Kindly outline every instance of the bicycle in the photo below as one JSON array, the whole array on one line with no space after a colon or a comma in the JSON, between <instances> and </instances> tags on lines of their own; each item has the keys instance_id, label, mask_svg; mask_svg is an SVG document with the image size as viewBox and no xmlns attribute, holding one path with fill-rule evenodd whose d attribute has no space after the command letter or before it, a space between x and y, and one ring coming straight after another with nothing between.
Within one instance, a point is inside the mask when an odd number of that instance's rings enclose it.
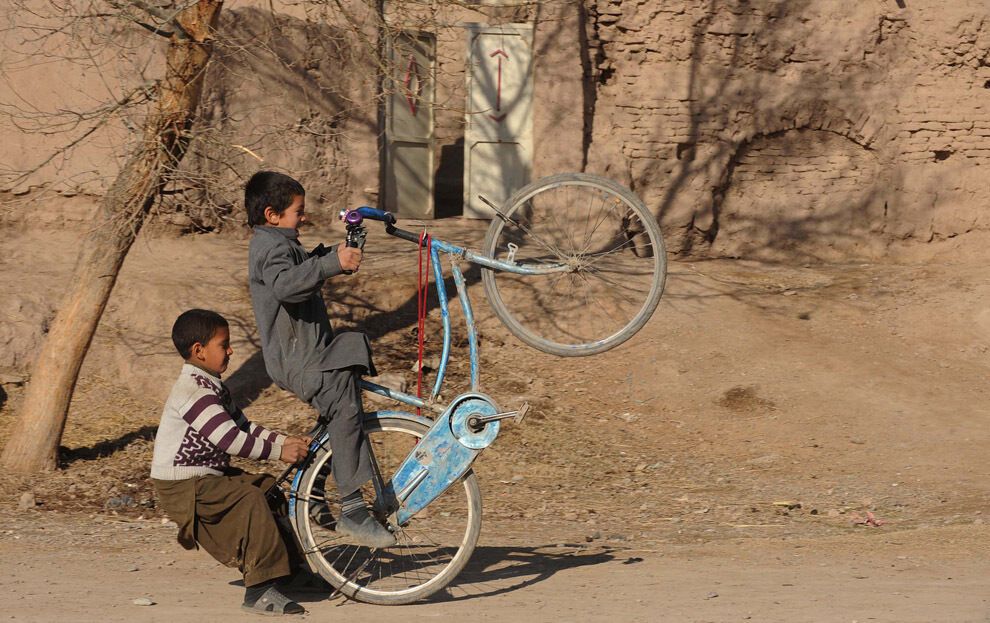
<instances>
[{"instance_id":1,"label":"bicycle","mask_svg":"<svg viewBox=\"0 0 990 623\"><path fill-rule=\"evenodd\" d=\"M365 219L383 221L387 233L419 245L430 254L443 326L443 344L436 379L428 397L422 398L362 380L362 389L435 415L433 419L408 412L387 410L366 413L364 425L373 459L373 514L396 535L397 544L381 550L347 543L325 522L312 519L311 508L326 503L337 517L331 478L326 478L331 458L326 431L317 429L307 459L283 472L277 484L290 480L288 518L310 567L346 597L373 604L400 605L423 599L446 587L466 565L478 541L481 525L481 492L470 465L496 439L503 419L522 421L529 406L502 412L493 399L479 391L478 339L460 260L482 266L484 290L497 316L521 341L546 352L564 356L592 355L616 347L637 332L651 316L661 296L666 274L666 253L656 220L630 191L606 179L582 174L564 174L538 180L513 194L502 209L496 206L482 254L398 228L393 214L365 206L342 213L354 245L363 240ZM438 404L451 349L451 329L440 254L446 254L466 323L470 364L470 389L445 405ZM599 296L622 289L620 300L610 301ZM574 296L573 285L592 291L582 299ZM624 303L631 307L628 319L620 314ZM573 287L568 293L559 289L562 283Z\"/></svg>"}]
</instances>

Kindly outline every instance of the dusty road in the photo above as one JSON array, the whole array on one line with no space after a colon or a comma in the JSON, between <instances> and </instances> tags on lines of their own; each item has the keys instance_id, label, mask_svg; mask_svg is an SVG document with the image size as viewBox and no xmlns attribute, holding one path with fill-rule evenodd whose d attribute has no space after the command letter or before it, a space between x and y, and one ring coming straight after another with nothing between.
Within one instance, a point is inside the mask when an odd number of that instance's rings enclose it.
<instances>
[{"instance_id":1,"label":"dusty road","mask_svg":"<svg viewBox=\"0 0 990 623\"><path fill-rule=\"evenodd\" d=\"M781 621L990 622L990 566L985 545L990 528L944 528L883 534L876 530L825 540L757 538L700 545L643 549L613 543L556 543L518 537L512 545L493 536L486 538L469 567L448 593L427 604L393 607L372 606L314 594L296 595L309 611L305 621L380 621L399 617L408 621L469 620L518 622L585 621L679 621L690 622ZM172 529L153 521L89 519L51 514L39 524L30 513L5 519L6 529L0 537L0 592L4 621L229 621L258 620L238 609L242 595L237 572L220 566L202 552L184 552L173 540ZM151 606L133 605L142 596L156 602Z\"/></svg>"}]
</instances>

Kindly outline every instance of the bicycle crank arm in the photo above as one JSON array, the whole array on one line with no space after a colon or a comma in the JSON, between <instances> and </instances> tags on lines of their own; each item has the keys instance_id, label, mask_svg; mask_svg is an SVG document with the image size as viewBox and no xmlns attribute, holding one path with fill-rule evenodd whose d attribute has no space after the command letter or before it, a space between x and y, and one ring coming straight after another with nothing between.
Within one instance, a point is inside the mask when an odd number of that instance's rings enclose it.
<instances>
[{"instance_id":1,"label":"bicycle crank arm","mask_svg":"<svg viewBox=\"0 0 990 623\"><path fill-rule=\"evenodd\" d=\"M529 409L528 403L524 403L520 410L497 413L492 415L470 414L467 419L468 427L475 432L479 432L490 422L511 418L518 424L523 421Z\"/></svg>"}]
</instances>

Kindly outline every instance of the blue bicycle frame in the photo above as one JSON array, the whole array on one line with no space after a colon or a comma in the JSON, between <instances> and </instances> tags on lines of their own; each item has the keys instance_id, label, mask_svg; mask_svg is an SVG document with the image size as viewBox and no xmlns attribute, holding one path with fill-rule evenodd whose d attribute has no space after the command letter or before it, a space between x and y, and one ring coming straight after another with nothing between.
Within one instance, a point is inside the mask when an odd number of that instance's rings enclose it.
<instances>
[{"instance_id":1,"label":"blue bicycle frame","mask_svg":"<svg viewBox=\"0 0 990 623\"><path fill-rule=\"evenodd\" d=\"M443 331L443 341L439 367L432 391L426 400L364 380L360 384L364 390L422 409L428 409L439 414L445 408L436 403L444 380L451 349L451 327L449 313L449 301L444 280L440 257L441 252L448 255L458 299L464 314L467 332L470 363L470 392L479 391L478 342L473 313L464 276L458 265L458 260L464 260L489 269L525 275L551 274L568 271L572 268L565 264L545 264L537 266L523 266L510 262L506 262L472 252L464 248L443 241L430 238L430 255L441 312ZM386 231L390 234L419 244L419 238L416 234L394 227L394 218L390 213L362 206L356 210L366 218L386 221Z\"/></svg>"},{"instance_id":2,"label":"blue bicycle frame","mask_svg":"<svg viewBox=\"0 0 990 623\"><path fill-rule=\"evenodd\" d=\"M377 503L395 514L396 524L402 525L441 494L468 470L478 454L495 440L499 430L499 420L510 416L521 422L527 410L525 404L520 410L500 413L492 401L479 392L478 340L464 276L456 262L461 259L492 269L523 274L546 274L571 270L567 264L545 264L538 267L525 267L476 254L463 248L431 238L429 248L440 306L443 329L442 353L435 383L429 397L425 399L364 380L359 381L363 390L421 409L427 409L435 413L431 423L429 431L395 472L375 481ZM469 344L470 368L470 391L461 394L447 405L437 404L451 351L451 327L449 305L440 257L441 252L448 255L459 301L464 312ZM391 214L363 206L357 210L362 217L385 221L388 234L421 244L420 238L416 234L396 228ZM350 227L360 227L362 219L347 213L343 213ZM311 451L316 452L326 441L326 432L313 441ZM292 483L292 491L297 491L305 468L297 472ZM399 412L379 411L376 416L392 414L404 417L421 417ZM295 493L289 499L290 513L295 514Z\"/></svg>"}]
</instances>

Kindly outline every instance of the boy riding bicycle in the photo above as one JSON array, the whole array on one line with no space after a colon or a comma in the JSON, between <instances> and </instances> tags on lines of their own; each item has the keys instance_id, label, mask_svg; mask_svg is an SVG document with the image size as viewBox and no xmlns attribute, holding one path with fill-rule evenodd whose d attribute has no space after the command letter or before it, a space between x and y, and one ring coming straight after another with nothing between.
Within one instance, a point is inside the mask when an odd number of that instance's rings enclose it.
<instances>
[{"instance_id":1,"label":"boy riding bicycle","mask_svg":"<svg viewBox=\"0 0 990 623\"><path fill-rule=\"evenodd\" d=\"M254 231L248 254L250 292L266 368L273 381L312 405L318 412L318 421L327 427L332 454L331 469L340 496L341 517L334 521L325 503L314 508L318 520L362 545L384 548L395 543L395 537L372 516L361 494L361 486L373 477L366 436L362 430L363 409L358 381L361 374L376 374L367 337L361 332L333 332L320 290L326 279L360 268L362 250L341 244L327 247L321 244L307 253L298 240L299 226L306 222L305 191L299 181L278 172L262 171L251 177L245 188L245 206Z\"/></svg>"}]
</instances>

